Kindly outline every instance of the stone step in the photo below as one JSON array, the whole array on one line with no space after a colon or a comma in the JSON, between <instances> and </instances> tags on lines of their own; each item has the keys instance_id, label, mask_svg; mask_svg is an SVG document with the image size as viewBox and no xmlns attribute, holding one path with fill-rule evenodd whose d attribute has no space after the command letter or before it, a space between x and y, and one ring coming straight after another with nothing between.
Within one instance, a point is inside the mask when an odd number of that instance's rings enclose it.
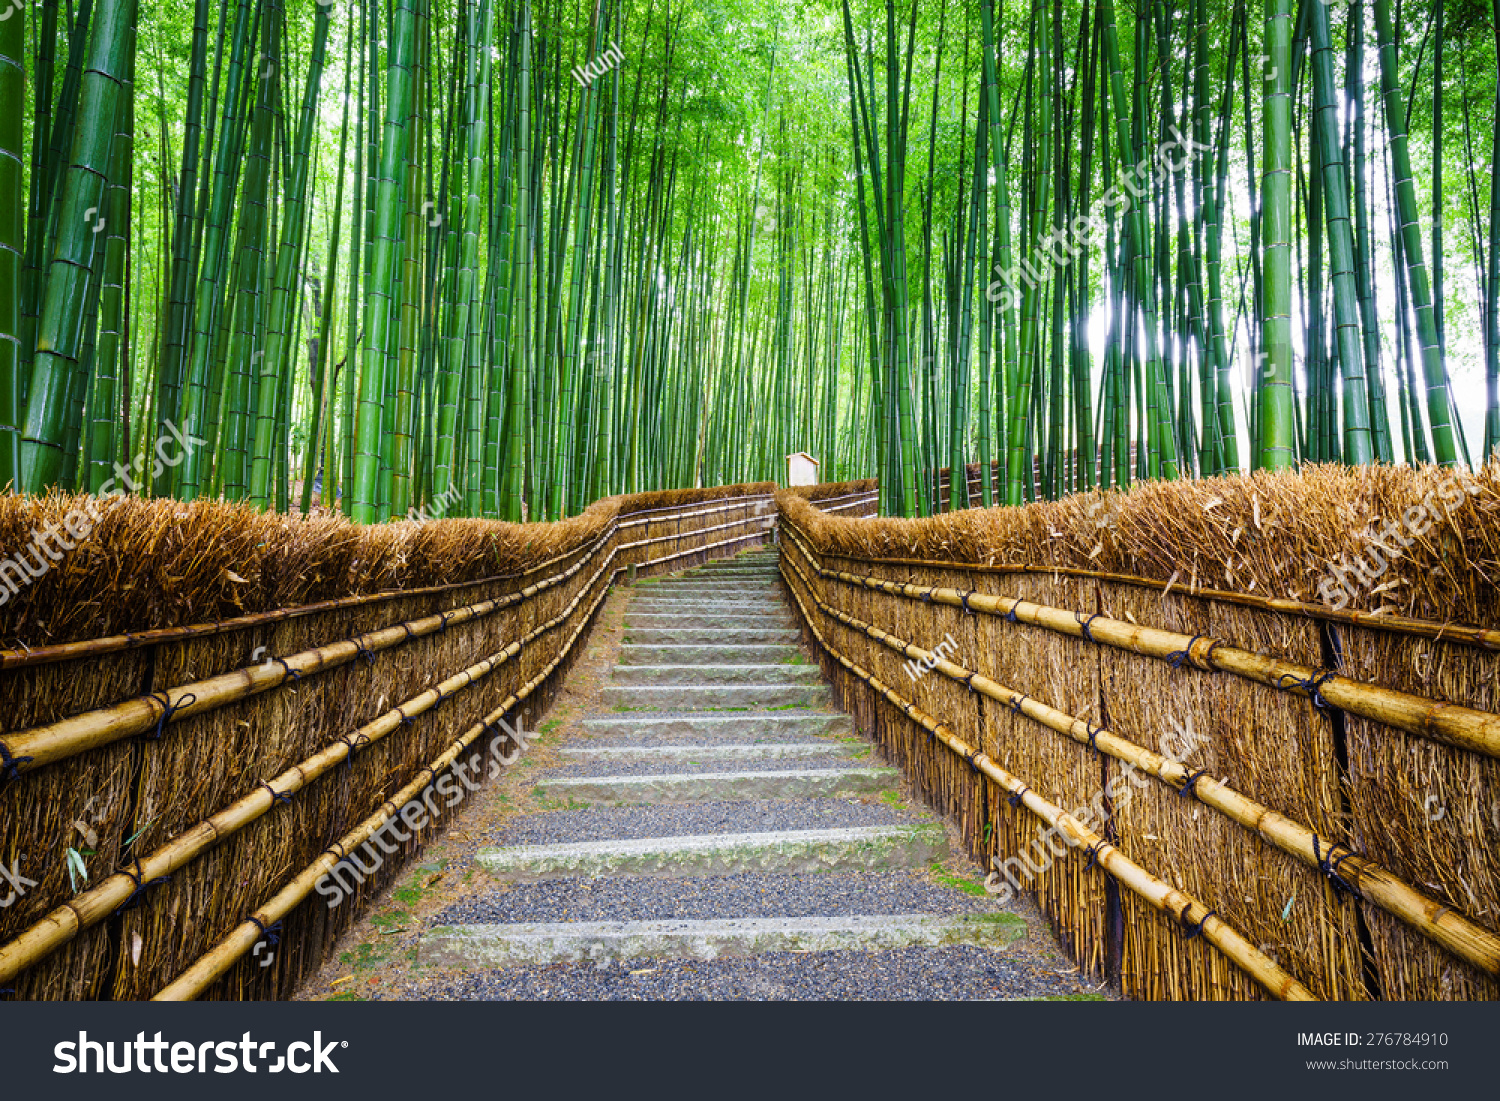
<instances>
[{"instance_id":1,"label":"stone step","mask_svg":"<svg viewBox=\"0 0 1500 1101\"><path fill-rule=\"evenodd\" d=\"M734 685L774 686L822 684L821 668L811 665L780 664L728 665L658 665L620 664L615 667L611 675L611 683L616 686L665 686L714 687Z\"/></svg>"},{"instance_id":2,"label":"stone step","mask_svg":"<svg viewBox=\"0 0 1500 1101\"><path fill-rule=\"evenodd\" d=\"M870 747L850 742L821 741L815 742L754 743L702 745L683 744L660 746L633 746L615 747L593 746L563 748L558 751L566 759L625 764L673 764L703 761L788 760L831 757L858 758L868 756Z\"/></svg>"},{"instance_id":3,"label":"stone step","mask_svg":"<svg viewBox=\"0 0 1500 1101\"><path fill-rule=\"evenodd\" d=\"M663 805L689 802L831 797L842 797L876 793L899 784L900 770L878 767L838 769L816 769L756 772L686 773L610 776L539 780L533 789L537 794L595 805Z\"/></svg>"},{"instance_id":4,"label":"stone step","mask_svg":"<svg viewBox=\"0 0 1500 1101\"><path fill-rule=\"evenodd\" d=\"M683 598L664 595L659 597L631 599L626 615L630 618L651 615L690 615L696 618L728 616L770 616L785 620L790 619L790 608L780 601L762 597L749 597L738 599Z\"/></svg>"},{"instance_id":5,"label":"stone step","mask_svg":"<svg viewBox=\"0 0 1500 1101\"><path fill-rule=\"evenodd\" d=\"M657 958L717 959L770 953L851 950L875 951L917 947L971 946L1000 950L1026 935L1025 921L1012 913L949 917L915 914L821 917L487 924L436 927L420 939L417 963L442 966L487 967L527 964L538 965Z\"/></svg>"},{"instance_id":6,"label":"stone step","mask_svg":"<svg viewBox=\"0 0 1500 1101\"><path fill-rule=\"evenodd\" d=\"M674 599L694 599L752 601L780 601L784 598L780 587L762 582L717 581L713 582L664 581L659 583L638 582L632 590L634 601Z\"/></svg>"},{"instance_id":7,"label":"stone step","mask_svg":"<svg viewBox=\"0 0 1500 1101\"><path fill-rule=\"evenodd\" d=\"M747 684L716 686L688 685L611 685L601 689L601 702L608 707L625 709L707 711L735 708L759 708L782 707L816 708L832 706L832 695L827 685L820 681L814 684Z\"/></svg>"},{"instance_id":8,"label":"stone step","mask_svg":"<svg viewBox=\"0 0 1500 1101\"><path fill-rule=\"evenodd\" d=\"M848 737L854 733L851 716L835 712L793 712L698 714L676 712L660 713L645 712L584 719L580 725L590 735L602 737L742 737L748 740L758 737L775 738Z\"/></svg>"},{"instance_id":9,"label":"stone step","mask_svg":"<svg viewBox=\"0 0 1500 1101\"><path fill-rule=\"evenodd\" d=\"M882 871L923 867L948 855L947 835L941 826L934 824L685 836L480 849L475 860L493 879L512 884L570 877L626 875L676 878L751 873L786 873Z\"/></svg>"},{"instance_id":10,"label":"stone step","mask_svg":"<svg viewBox=\"0 0 1500 1101\"><path fill-rule=\"evenodd\" d=\"M693 572L669 575L656 580L656 585L721 584L762 585L772 586L782 578L779 570L762 570L760 571L735 571Z\"/></svg>"},{"instance_id":11,"label":"stone step","mask_svg":"<svg viewBox=\"0 0 1500 1101\"><path fill-rule=\"evenodd\" d=\"M791 660L803 657L801 650L791 645L650 645L627 644L620 647L619 663L623 665L679 665L756 664L767 665L796 664Z\"/></svg>"},{"instance_id":12,"label":"stone step","mask_svg":"<svg viewBox=\"0 0 1500 1101\"><path fill-rule=\"evenodd\" d=\"M772 614L726 613L703 614L681 613L638 613L627 606L624 626L627 635L632 633L631 628L656 629L710 628L744 630L786 629L795 626L790 611Z\"/></svg>"},{"instance_id":13,"label":"stone step","mask_svg":"<svg viewBox=\"0 0 1500 1101\"><path fill-rule=\"evenodd\" d=\"M796 627L768 627L734 628L677 625L665 627L639 627L625 630L626 644L647 645L687 645L691 644L714 645L724 644L769 645L775 644L794 645L800 641L801 633Z\"/></svg>"}]
</instances>

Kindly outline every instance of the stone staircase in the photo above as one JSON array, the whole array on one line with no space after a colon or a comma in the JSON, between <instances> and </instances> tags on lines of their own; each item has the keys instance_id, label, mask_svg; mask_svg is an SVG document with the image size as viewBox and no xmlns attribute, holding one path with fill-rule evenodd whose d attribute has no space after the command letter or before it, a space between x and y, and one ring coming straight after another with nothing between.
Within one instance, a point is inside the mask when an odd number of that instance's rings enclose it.
<instances>
[{"instance_id":1,"label":"stone staircase","mask_svg":"<svg viewBox=\"0 0 1500 1101\"><path fill-rule=\"evenodd\" d=\"M832 966L881 953L900 955L904 974L963 972L999 958L1028 931L1026 920L971 889L965 894L933 882L927 869L950 854L947 829L928 815L898 807L899 772L873 764L847 716L834 711L829 688L801 650L771 550L760 550L673 576L637 584L626 609L623 644L600 707L539 778L534 792L556 809L526 817L522 842L478 850L474 863L491 884L479 899L438 915L419 941L417 964L434 969L542 969L542 997L603 997L593 973L625 962L634 976L656 971L653 961L755 961L776 973L776 982L754 979L751 996L802 997L807 958ZM721 996L670 989L635 997ZM470 990L445 997L502 996Z\"/></svg>"}]
</instances>

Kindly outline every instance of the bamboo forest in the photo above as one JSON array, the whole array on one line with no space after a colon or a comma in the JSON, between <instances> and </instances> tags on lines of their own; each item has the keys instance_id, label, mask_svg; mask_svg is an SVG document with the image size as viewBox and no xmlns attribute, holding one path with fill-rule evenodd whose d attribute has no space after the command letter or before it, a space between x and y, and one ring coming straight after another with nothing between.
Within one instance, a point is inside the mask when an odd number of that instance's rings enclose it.
<instances>
[{"instance_id":1,"label":"bamboo forest","mask_svg":"<svg viewBox=\"0 0 1500 1101\"><path fill-rule=\"evenodd\" d=\"M609 494L783 479L787 454L807 451L826 482L878 477L885 516L1051 500L1085 489L1318 463L1478 465L1500 445L1500 129L1497 120L1500 0L1180 0L449 0L7 0L0 38L0 482L28 495L58 491L220 499L295 514L334 509L363 524L416 515L558 520Z\"/></svg>"}]
</instances>

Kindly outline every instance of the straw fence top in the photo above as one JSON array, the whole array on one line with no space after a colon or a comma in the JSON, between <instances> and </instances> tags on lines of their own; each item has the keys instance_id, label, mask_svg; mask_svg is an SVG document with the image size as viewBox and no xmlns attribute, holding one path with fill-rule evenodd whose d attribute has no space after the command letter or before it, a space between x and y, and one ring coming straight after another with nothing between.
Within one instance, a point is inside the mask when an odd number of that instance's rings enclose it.
<instances>
[{"instance_id":1,"label":"straw fence top","mask_svg":"<svg viewBox=\"0 0 1500 1101\"><path fill-rule=\"evenodd\" d=\"M325 510L304 519L262 512L236 504L52 494L44 497L0 496L0 587L6 598L0 605L0 648L20 650L148 630L204 624L346 598L462 584L521 573L539 563L586 548L617 522L660 508L775 493L774 482L697 490L674 490L605 498L578 516L552 523L515 524L481 519L447 519L360 526ZM81 539L69 534L67 520L90 511L101 517Z\"/></svg>"},{"instance_id":2,"label":"straw fence top","mask_svg":"<svg viewBox=\"0 0 1500 1101\"><path fill-rule=\"evenodd\" d=\"M1306 466L1299 471L1137 484L1126 492L1091 492L1020 508L974 509L922 519L849 519L822 513L799 494L782 491L777 504L794 524L809 531L829 553L876 561L920 560L1039 570L1078 570L1136 577L1190 591L1217 590L1306 604L1347 607L1362 612L1489 628L1500 624L1500 461L1472 473L1441 468Z\"/></svg>"}]
</instances>

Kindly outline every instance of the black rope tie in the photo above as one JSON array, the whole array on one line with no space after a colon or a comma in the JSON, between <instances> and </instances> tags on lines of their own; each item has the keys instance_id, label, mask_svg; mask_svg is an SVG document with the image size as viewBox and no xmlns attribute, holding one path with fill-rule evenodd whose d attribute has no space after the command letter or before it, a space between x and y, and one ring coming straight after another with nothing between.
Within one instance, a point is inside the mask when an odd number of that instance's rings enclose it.
<instances>
[{"instance_id":1,"label":"black rope tie","mask_svg":"<svg viewBox=\"0 0 1500 1101\"><path fill-rule=\"evenodd\" d=\"M155 693L148 697L154 702L161 703L164 711L158 718L153 734L141 735L148 741L159 741L163 735L165 725L172 721L176 714L196 702L196 696L192 693L186 693L178 699L177 703L171 703L169 697L158 697Z\"/></svg>"},{"instance_id":2,"label":"black rope tie","mask_svg":"<svg viewBox=\"0 0 1500 1101\"><path fill-rule=\"evenodd\" d=\"M435 689L436 694L436 698L430 710L435 711L448 699L451 697L452 693L445 693L440 689Z\"/></svg>"},{"instance_id":3,"label":"black rope tie","mask_svg":"<svg viewBox=\"0 0 1500 1101\"><path fill-rule=\"evenodd\" d=\"M1099 856L1100 858L1103 848L1109 843L1102 839L1085 849L1088 859L1084 869L1086 872L1099 865Z\"/></svg>"},{"instance_id":4,"label":"black rope tie","mask_svg":"<svg viewBox=\"0 0 1500 1101\"><path fill-rule=\"evenodd\" d=\"M1332 707L1321 693L1320 688L1334 676L1332 672L1324 671L1306 679L1299 678L1296 674L1287 673L1278 678L1276 685L1278 689L1300 688L1307 693L1310 700L1316 708L1326 711Z\"/></svg>"},{"instance_id":5,"label":"black rope tie","mask_svg":"<svg viewBox=\"0 0 1500 1101\"><path fill-rule=\"evenodd\" d=\"M1208 769L1201 769L1188 775L1185 779L1182 786L1177 793L1179 798L1190 795L1197 799L1201 799L1196 790L1195 785L1200 778L1207 774Z\"/></svg>"},{"instance_id":6,"label":"black rope tie","mask_svg":"<svg viewBox=\"0 0 1500 1101\"><path fill-rule=\"evenodd\" d=\"M1095 619L1100 618L1099 614L1090 615L1087 619L1083 618L1081 613L1075 613L1075 619L1080 627L1082 636L1086 641L1098 645L1097 641L1091 633L1091 624Z\"/></svg>"},{"instance_id":7,"label":"black rope tie","mask_svg":"<svg viewBox=\"0 0 1500 1101\"><path fill-rule=\"evenodd\" d=\"M1023 797L1026 792L1030 790L1026 785L1022 785L1020 789L1013 794L1007 797L1007 801L1012 808L1019 808L1022 804Z\"/></svg>"},{"instance_id":8,"label":"black rope tie","mask_svg":"<svg viewBox=\"0 0 1500 1101\"><path fill-rule=\"evenodd\" d=\"M335 870L339 863L343 862L347 855L344 851L340 843L335 842L334 844L327 847L322 851L325 853L333 853L337 855L338 860L334 866Z\"/></svg>"},{"instance_id":9,"label":"black rope tie","mask_svg":"<svg viewBox=\"0 0 1500 1101\"><path fill-rule=\"evenodd\" d=\"M363 641L363 635L359 636L354 636L348 639L356 645L356 657L365 660L367 664L373 666L376 660L376 656L375 652L367 647Z\"/></svg>"},{"instance_id":10,"label":"black rope tie","mask_svg":"<svg viewBox=\"0 0 1500 1101\"><path fill-rule=\"evenodd\" d=\"M981 750L977 750L972 753L965 756L966 761L967 760L972 770L977 774L982 773L976 758L983 754Z\"/></svg>"},{"instance_id":11,"label":"black rope tie","mask_svg":"<svg viewBox=\"0 0 1500 1101\"><path fill-rule=\"evenodd\" d=\"M133 909L139 904L141 897L149 887L167 882L170 877L165 875L148 881L144 880L144 874L139 857L135 861L135 872L126 869L122 872L135 884L134 889L130 895L114 913L120 913Z\"/></svg>"},{"instance_id":12,"label":"black rope tie","mask_svg":"<svg viewBox=\"0 0 1500 1101\"><path fill-rule=\"evenodd\" d=\"M281 665L284 671L283 684L289 679L301 681L301 673L291 668L285 659L279 658L273 659L273 661Z\"/></svg>"},{"instance_id":13,"label":"black rope tie","mask_svg":"<svg viewBox=\"0 0 1500 1101\"><path fill-rule=\"evenodd\" d=\"M1166 659L1174 669L1180 669L1184 662L1190 661L1191 651L1194 644L1206 636L1199 634L1194 636L1183 650L1173 651L1167 655Z\"/></svg>"},{"instance_id":14,"label":"black rope tie","mask_svg":"<svg viewBox=\"0 0 1500 1101\"><path fill-rule=\"evenodd\" d=\"M971 590L967 593L961 594L962 607L964 613L971 616L975 614L969 605L969 598L977 594L977 590Z\"/></svg>"},{"instance_id":15,"label":"black rope tie","mask_svg":"<svg viewBox=\"0 0 1500 1101\"><path fill-rule=\"evenodd\" d=\"M449 618L454 613L448 612L440 613L441 624L437 631L440 633L446 633L449 625Z\"/></svg>"},{"instance_id":16,"label":"black rope tie","mask_svg":"<svg viewBox=\"0 0 1500 1101\"><path fill-rule=\"evenodd\" d=\"M971 693L977 691L974 687L972 682L975 676L978 675L977 672L970 672L963 680L964 685Z\"/></svg>"},{"instance_id":17,"label":"black rope tie","mask_svg":"<svg viewBox=\"0 0 1500 1101\"><path fill-rule=\"evenodd\" d=\"M0 780L7 781L14 781L20 778L19 766L32 762L34 758L30 756L13 756L4 743L0 741Z\"/></svg>"},{"instance_id":18,"label":"black rope tie","mask_svg":"<svg viewBox=\"0 0 1500 1101\"><path fill-rule=\"evenodd\" d=\"M252 915L247 917L247 921L254 924L260 931L262 935L260 939L265 941L269 947L276 947L280 942L280 934L282 930L282 921L277 921L268 926Z\"/></svg>"},{"instance_id":19,"label":"black rope tie","mask_svg":"<svg viewBox=\"0 0 1500 1101\"><path fill-rule=\"evenodd\" d=\"M1320 871L1332 882L1336 894L1347 893L1357 898L1362 898L1358 890L1341 876L1341 864L1357 854L1350 850L1340 857L1335 857L1335 851L1339 847L1338 843L1332 843L1325 854L1321 851L1319 836L1313 834L1313 849Z\"/></svg>"},{"instance_id":20,"label":"black rope tie","mask_svg":"<svg viewBox=\"0 0 1500 1101\"><path fill-rule=\"evenodd\" d=\"M1015 715L1023 715L1023 703L1028 697L1021 695L1021 696L1012 696L1008 703L1008 707Z\"/></svg>"},{"instance_id":21,"label":"black rope tie","mask_svg":"<svg viewBox=\"0 0 1500 1101\"><path fill-rule=\"evenodd\" d=\"M414 721L414 717L408 715L399 707L395 709L400 717L401 726L411 726Z\"/></svg>"},{"instance_id":22,"label":"black rope tie","mask_svg":"<svg viewBox=\"0 0 1500 1101\"><path fill-rule=\"evenodd\" d=\"M291 796L288 794L276 791L268 781L261 781L259 786L263 787L273 796L273 805L278 802L290 805L292 801Z\"/></svg>"},{"instance_id":23,"label":"black rope tie","mask_svg":"<svg viewBox=\"0 0 1500 1101\"><path fill-rule=\"evenodd\" d=\"M1086 723L1086 727L1089 731L1088 738L1088 745L1095 759L1099 759L1101 752L1097 745L1097 737L1105 729L1101 726L1096 727Z\"/></svg>"},{"instance_id":24,"label":"black rope tie","mask_svg":"<svg viewBox=\"0 0 1500 1101\"><path fill-rule=\"evenodd\" d=\"M339 739L349 749L345 759L345 764L352 770L355 755L357 750L362 748L369 743L367 736L360 734Z\"/></svg>"},{"instance_id":25,"label":"black rope tie","mask_svg":"<svg viewBox=\"0 0 1500 1101\"><path fill-rule=\"evenodd\" d=\"M1202 919L1195 923L1190 922L1187 918L1188 911L1184 910L1182 919L1186 929L1186 940L1191 940L1203 934L1205 924L1209 917L1216 915L1217 910L1210 910L1205 913Z\"/></svg>"},{"instance_id":26,"label":"black rope tie","mask_svg":"<svg viewBox=\"0 0 1500 1101\"><path fill-rule=\"evenodd\" d=\"M921 593L920 596L923 603L930 605L933 599L930 590L926 590Z\"/></svg>"},{"instance_id":27,"label":"black rope tie","mask_svg":"<svg viewBox=\"0 0 1500 1101\"><path fill-rule=\"evenodd\" d=\"M414 636L411 627L409 623L403 622L401 625L407 635L403 642L408 642L412 640Z\"/></svg>"},{"instance_id":28,"label":"black rope tie","mask_svg":"<svg viewBox=\"0 0 1500 1101\"><path fill-rule=\"evenodd\" d=\"M1010 609L1003 618L1010 623L1015 624L1019 624L1019 618L1017 612L1018 602L1013 604Z\"/></svg>"}]
</instances>

